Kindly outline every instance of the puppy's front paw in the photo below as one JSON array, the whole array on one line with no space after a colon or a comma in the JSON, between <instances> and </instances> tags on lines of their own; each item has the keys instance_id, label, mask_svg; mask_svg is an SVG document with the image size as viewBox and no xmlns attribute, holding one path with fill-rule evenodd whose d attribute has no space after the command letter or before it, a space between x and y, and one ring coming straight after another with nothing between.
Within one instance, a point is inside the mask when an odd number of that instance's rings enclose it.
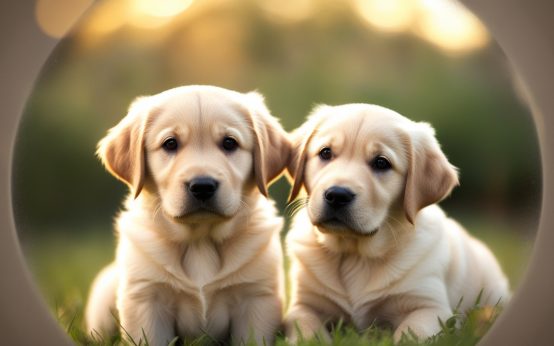
<instances>
[{"instance_id":1,"label":"puppy's front paw","mask_svg":"<svg viewBox=\"0 0 554 346\"><path fill-rule=\"evenodd\" d=\"M286 340L292 344L296 344L300 341L304 340L317 339L326 344L330 342L331 338L329 333L326 329L325 326L317 316L311 312L298 310L289 315L285 322Z\"/></svg>"},{"instance_id":2,"label":"puppy's front paw","mask_svg":"<svg viewBox=\"0 0 554 346\"><path fill-rule=\"evenodd\" d=\"M426 339L438 333L440 330L439 318L444 321L453 314L447 309L440 310L432 309L420 309L412 312L399 324L394 333L393 336L395 343L399 342L404 334L409 338L421 341Z\"/></svg>"},{"instance_id":3,"label":"puppy's front paw","mask_svg":"<svg viewBox=\"0 0 554 346\"><path fill-rule=\"evenodd\" d=\"M408 327L404 328L397 328L394 333L393 336L394 343L397 344L404 338L406 338L411 341L416 341L416 342L424 340L428 337L432 336L431 335L427 336L425 335L421 335L421 333L415 332L412 328Z\"/></svg>"}]
</instances>

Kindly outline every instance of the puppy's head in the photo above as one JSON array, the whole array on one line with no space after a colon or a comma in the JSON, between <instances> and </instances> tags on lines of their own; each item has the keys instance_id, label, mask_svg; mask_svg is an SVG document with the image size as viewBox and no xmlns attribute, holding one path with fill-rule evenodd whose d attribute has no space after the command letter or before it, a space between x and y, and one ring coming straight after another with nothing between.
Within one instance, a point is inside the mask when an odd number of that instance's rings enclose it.
<instances>
[{"instance_id":1,"label":"puppy's head","mask_svg":"<svg viewBox=\"0 0 554 346\"><path fill-rule=\"evenodd\" d=\"M245 198L257 189L267 197L267 185L282 172L288 159L291 148L284 131L275 118L271 116L261 96L255 92L244 94L216 87L202 86L188 86L173 89L153 96L139 98L130 106L128 114L99 142L97 154L110 172L116 177L129 185L135 198L145 192L159 200L161 210L165 216L174 221L184 223L197 223L212 219L224 219L232 217L238 212Z\"/></svg>"},{"instance_id":2,"label":"puppy's head","mask_svg":"<svg viewBox=\"0 0 554 346\"><path fill-rule=\"evenodd\" d=\"M361 104L352 104L334 107L326 106L317 107L304 125L292 134L294 153L289 169L294 179L291 199L295 198L304 185L309 196L307 207L310 220L323 232L360 236L374 235L384 224L398 222L398 217L413 223L418 210L444 199L458 182L456 170L447 160L436 141L432 127L426 123L417 123L383 107Z\"/></svg>"}]
</instances>

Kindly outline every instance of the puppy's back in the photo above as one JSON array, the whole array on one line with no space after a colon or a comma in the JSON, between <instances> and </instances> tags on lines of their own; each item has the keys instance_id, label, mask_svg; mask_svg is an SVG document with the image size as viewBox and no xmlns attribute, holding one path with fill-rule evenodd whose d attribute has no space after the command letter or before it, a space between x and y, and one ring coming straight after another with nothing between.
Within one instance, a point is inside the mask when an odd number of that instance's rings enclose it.
<instances>
[{"instance_id":1,"label":"puppy's back","mask_svg":"<svg viewBox=\"0 0 554 346\"><path fill-rule=\"evenodd\" d=\"M449 239L452 253L447 282L449 286L449 295L451 306L455 307L462 297L461 311L465 311L473 306L480 295L480 305L494 306L498 304L505 305L511 297L508 281L495 257L489 248L479 240L471 235L457 222L449 218L445 221L447 226L445 230Z\"/></svg>"}]
</instances>

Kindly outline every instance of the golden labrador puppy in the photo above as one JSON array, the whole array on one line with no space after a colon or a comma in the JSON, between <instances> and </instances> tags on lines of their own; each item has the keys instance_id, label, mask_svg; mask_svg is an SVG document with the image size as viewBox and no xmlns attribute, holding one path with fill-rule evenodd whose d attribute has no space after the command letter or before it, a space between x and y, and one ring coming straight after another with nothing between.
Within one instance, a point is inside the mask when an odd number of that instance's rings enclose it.
<instances>
[{"instance_id":1,"label":"golden labrador puppy","mask_svg":"<svg viewBox=\"0 0 554 346\"><path fill-rule=\"evenodd\" d=\"M319 332L324 338L328 337L325 327L341 319L362 330L370 326L375 321L385 321L393 326L395 341L410 328L418 337L426 338L440 331L439 318L446 320L462 297L462 310L470 307L483 288L482 302L493 305L509 298L508 283L495 258L486 246L471 236L435 204L447 196L458 183L457 171L447 160L434 136L434 130L426 123L416 123L386 108L364 104L318 107L303 126L293 133L296 155L290 169L295 180L290 199L296 197L303 185L309 195L304 207L297 215L286 240L292 263L291 277L292 299L286 319L287 337L294 342L301 335L308 338Z\"/></svg>"},{"instance_id":2,"label":"golden labrador puppy","mask_svg":"<svg viewBox=\"0 0 554 346\"><path fill-rule=\"evenodd\" d=\"M128 335L138 342L146 337L150 345L165 345L177 336L192 338L205 334L220 339L230 336L233 342L240 343L252 338L258 343L271 343L282 319L282 254L279 235L284 220L277 215L273 202L267 199L267 185L283 171L289 158L290 146L286 134L276 119L271 116L261 96L256 93L245 94L210 86L187 86L169 90L153 96L139 98L132 104L126 117L101 140L98 147L98 155L110 173L130 186L131 192L116 220L118 242L115 262L100 273L93 284L86 310L87 327L93 334L113 331L117 325L109 310L115 305L121 323L122 335Z\"/></svg>"}]
</instances>

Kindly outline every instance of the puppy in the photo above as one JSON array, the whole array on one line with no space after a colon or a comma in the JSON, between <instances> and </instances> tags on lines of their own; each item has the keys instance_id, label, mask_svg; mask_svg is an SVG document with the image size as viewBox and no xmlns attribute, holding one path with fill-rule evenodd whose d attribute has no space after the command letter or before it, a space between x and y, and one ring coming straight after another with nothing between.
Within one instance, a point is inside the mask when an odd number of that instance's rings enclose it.
<instances>
[{"instance_id":1,"label":"puppy","mask_svg":"<svg viewBox=\"0 0 554 346\"><path fill-rule=\"evenodd\" d=\"M482 289L482 303L494 305L509 298L508 283L495 258L486 246L470 235L435 204L447 196L458 183L457 171L447 160L435 138L433 128L428 123L416 123L386 108L364 104L350 104L335 107L325 106L317 107L303 126L293 133L294 159L290 167L294 180L291 199L295 198L303 186L309 194L303 209L297 214L287 238L287 246L292 264L291 276L292 296L286 320L287 337L294 342L301 335L307 339L317 334L327 339L326 326L341 319L362 330L377 322L384 322L393 327L396 342L410 328L420 339L431 336L440 330L438 318L445 321L462 298L461 310L471 307Z\"/></svg>"},{"instance_id":2,"label":"puppy","mask_svg":"<svg viewBox=\"0 0 554 346\"><path fill-rule=\"evenodd\" d=\"M169 90L153 96L139 98L131 105L128 114L98 144L98 155L109 172L129 186L131 191L115 224L118 242L115 262L102 271L93 283L86 311L86 324L92 334L113 332L117 324L109 310L115 305L123 336L129 336L137 343L146 338L150 345L166 345L176 336L190 339L206 334L217 339L230 339L237 344L252 339L259 344L273 342L275 333L282 320L282 255L279 234L284 222L277 214L273 202L267 199L267 185L283 171L289 159L290 144L282 127L270 114L261 96L255 92L244 94L212 86L186 86Z\"/></svg>"}]
</instances>

